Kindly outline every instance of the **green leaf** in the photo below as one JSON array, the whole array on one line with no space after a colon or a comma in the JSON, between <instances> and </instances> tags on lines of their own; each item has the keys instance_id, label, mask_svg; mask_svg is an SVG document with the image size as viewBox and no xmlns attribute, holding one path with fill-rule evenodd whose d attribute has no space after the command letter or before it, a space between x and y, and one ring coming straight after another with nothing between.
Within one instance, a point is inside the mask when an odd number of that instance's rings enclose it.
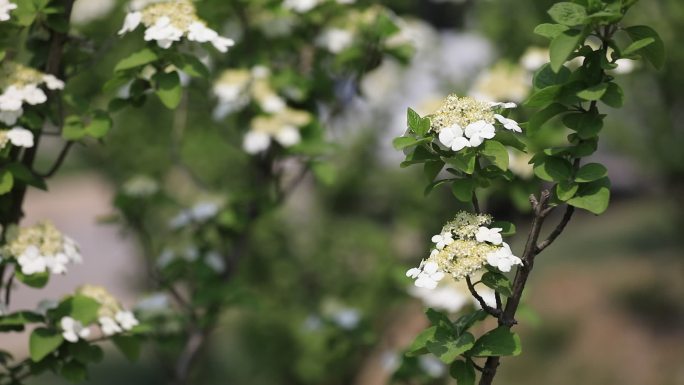
<instances>
[{"instance_id":1,"label":"green leaf","mask_svg":"<svg viewBox=\"0 0 684 385\"><path fill-rule=\"evenodd\" d=\"M427 118L420 117L420 115L410 108L407 111L407 122L409 129L419 136L425 136L430 128L430 120Z\"/></svg>"},{"instance_id":2,"label":"green leaf","mask_svg":"<svg viewBox=\"0 0 684 385\"><path fill-rule=\"evenodd\" d=\"M523 103L526 107L533 108L542 108L554 102L562 90L562 86L558 85L554 85L536 91Z\"/></svg>"},{"instance_id":3,"label":"green leaf","mask_svg":"<svg viewBox=\"0 0 684 385\"><path fill-rule=\"evenodd\" d=\"M656 39L652 37L648 37L643 39L634 41L626 47L621 52L622 56L628 56L638 51L647 46L656 42Z\"/></svg>"},{"instance_id":4,"label":"green leaf","mask_svg":"<svg viewBox=\"0 0 684 385\"><path fill-rule=\"evenodd\" d=\"M575 176L575 181L581 183L591 182L607 176L607 168L601 164L597 163L588 163L580 168L577 172Z\"/></svg>"},{"instance_id":5,"label":"green leaf","mask_svg":"<svg viewBox=\"0 0 684 385\"><path fill-rule=\"evenodd\" d=\"M589 101L593 101L601 99L604 95L609 87L609 83L600 83L600 84L592 86L577 93L577 96L585 100Z\"/></svg>"},{"instance_id":6,"label":"green leaf","mask_svg":"<svg viewBox=\"0 0 684 385\"><path fill-rule=\"evenodd\" d=\"M101 362L104 357L104 352L99 346L95 345L83 340L80 340L75 343L71 343L67 345L67 349L70 355L76 360L84 364L93 363L97 363Z\"/></svg>"},{"instance_id":7,"label":"green leaf","mask_svg":"<svg viewBox=\"0 0 684 385\"><path fill-rule=\"evenodd\" d=\"M175 71L170 72L160 72L154 75L153 79L156 81L156 93L165 106L170 109L175 109L180 102L182 95L182 89L179 74Z\"/></svg>"},{"instance_id":8,"label":"green leaf","mask_svg":"<svg viewBox=\"0 0 684 385\"><path fill-rule=\"evenodd\" d=\"M545 64L536 71L533 77L533 85L535 89L543 89L555 85L562 85L567 82L571 75L571 71L566 67L561 67L559 71L554 72L549 63Z\"/></svg>"},{"instance_id":9,"label":"green leaf","mask_svg":"<svg viewBox=\"0 0 684 385\"><path fill-rule=\"evenodd\" d=\"M443 168L445 164L442 160L433 160L425 162L423 171L427 178L428 182L432 182L436 178Z\"/></svg>"},{"instance_id":10,"label":"green leaf","mask_svg":"<svg viewBox=\"0 0 684 385\"><path fill-rule=\"evenodd\" d=\"M474 149L466 149L468 150L458 152L454 154L449 158L441 158L446 163L467 174L471 174L474 173L477 154Z\"/></svg>"},{"instance_id":11,"label":"green leaf","mask_svg":"<svg viewBox=\"0 0 684 385\"><path fill-rule=\"evenodd\" d=\"M579 188L578 184L568 181L560 181L556 186L556 194L558 198L562 201L566 201L570 199L575 195Z\"/></svg>"},{"instance_id":12,"label":"green leaf","mask_svg":"<svg viewBox=\"0 0 684 385\"><path fill-rule=\"evenodd\" d=\"M182 71L193 77L198 77L207 78L211 75L208 69L198 58L193 55L183 55L183 64L179 67Z\"/></svg>"},{"instance_id":13,"label":"green leaf","mask_svg":"<svg viewBox=\"0 0 684 385\"><path fill-rule=\"evenodd\" d=\"M567 107L559 103L554 103L549 105L545 108L537 112L531 116L527 126L527 134L531 136L537 133L543 126L547 122L554 117L558 115L568 111Z\"/></svg>"},{"instance_id":14,"label":"green leaf","mask_svg":"<svg viewBox=\"0 0 684 385\"><path fill-rule=\"evenodd\" d=\"M603 119L605 115L602 115L594 113L588 113L582 112L580 113L576 113L568 114L563 117L563 123L569 128L576 131L581 139L589 139L594 137L599 133L603 126Z\"/></svg>"},{"instance_id":15,"label":"green leaf","mask_svg":"<svg viewBox=\"0 0 684 385\"><path fill-rule=\"evenodd\" d=\"M62 137L67 140L76 141L81 139L86 136L87 132L83 127L83 123L80 117L75 115L69 115L65 120L64 126L62 132Z\"/></svg>"},{"instance_id":16,"label":"green leaf","mask_svg":"<svg viewBox=\"0 0 684 385\"><path fill-rule=\"evenodd\" d=\"M572 166L568 160L556 157L542 157L535 163L534 172L536 176L543 180L551 182L556 182L570 179L572 172Z\"/></svg>"},{"instance_id":17,"label":"green leaf","mask_svg":"<svg viewBox=\"0 0 684 385\"><path fill-rule=\"evenodd\" d=\"M509 157L508 152L503 144L495 140L486 140L480 152L484 157L490 161L497 167L502 170L506 171L508 169L509 161Z\"/></svg>"},{"instance_id":18,"label":"green leaf","mask_svg":"<svg viewBox=\"0 0 684 385\"><path fill-rule=\"evenodd\" d=\"M489 271L489 272L484 273L481 279L483 284L501 294L509 298L512 294L512 285L510 281L506 276L502 274Z\"/></svg>"},{"instance_id":19,"label":"green leaf","mask_svg":"<svg viewBox=\"0 0 684 385\"><path fill-rule=\"evenodd\" d=\"M432 182L424 189L424 195L426 196L430 194L433 190L442 185L450 182L454 179L443 179Z\"/></svg>"},{"instance_id":20,"label":"green leaf","mask_svg":"<svg viewBox=\"0 0 684 385\"><path fill-rule=\"evenodd\" d=\"M136 336L116 335L111 339L114 344L122 353L128 360L133 361L137 361L140 355L141 341L140 337Z\"/></svg>"},{"instance_id":21,"label":"green leaf","mask_svg":"<svg viewBox=\"0 0 684 385\"><path fill-rule=\"evenodd\" d=\"M476 322L484 320L487 316L487 314L484 310L480 309L470 313L466 314L458 318L453 324L456 330L456 335L461 335L467 330Z\"/></svg>"},{"instance_id":22,"label":"green leaf","mask_svg":"<svg viewBox=\"0 0 684 385\"><path fill-rule=\"evenodd\" d=\"M634 42L640 41L646 39L651 38L655 41L647 45L636 51L643 56L656 68L662 68L665 60L665 47L663 42L657 32L650 27L641 25L625 28L625 30Z\"/></svg>"},{"instance_id":23,"label":"green leaf","mask_svg":"<svg viewBox=\"0 0 684 385\"><path fill-rule=\"evenodd\" d=\"M496 140L505 146L511 147L521 151L525 152L527 148L526 144L519 139L518 134L512 133L514 132L507 130L503 130L505 131L500 131L496 133Z\"/></svg>"},{"instance_id":24,"label":"green leaf","mask_svg":"<svg viewBox=\"0 0 684 385\"><path fill-rule=\"evenodd\" d=\"M457 180L452 183L452 192L455 197L460 201L465 202L471 202L473 198L473 194L476 186L475 180L472 178L466 178Z\"/></svg>"},{"instance_id":25,"label":"green leaf","mask_svg":"<svg viewBox=\"0 0 684 385\"><path fill-rule=\"evenodd\" d=\"M448 316L444 313L431 308L426 309L426 316L430 321L432 325L450 330L455 332L455 329L451 321Z\"/></svg>"},{"instance_id":26,"label":"green leaf","mask_svg":"<svg viewBox=\"0 0 684 385\"><path fill-rule=\"evenodd\" d=\"M563 65L579 45L584 36L580 31L574 30L569 30L563 32L553 39L550 44L550 59L551 67L554 72L559 72Z\"/></svg>"},{"instance_id":27,"label":"green leaf","mask_svg":"<svg viewBox=\"0 0 684 385\"><path fill-rule=\"evenodd\" d=\"M14 178L12 172L7 169L3 169L5 170L0 171L0 195L3 195L11 191L14 185Z\"/></svg>"},{"instance_id":28,"label":"green leaf","mask_svg":"<svg viewBox=\"0 0 684 385\"><path fill-rule=\"evenodd\" d=\"M428 340L426 344L428 351L438 357L443 362L447 365L451 363L462 354L469 350L473 347L475 339L471 333L466 332L457 337L443 329L438 328L436 332L434 340Z\"/></svg>"},{"instance_id":29,"label":"green leaf","mask_svg":"<svg viewBox=\"0 0 684 385\"><path fill-rule=\"evenodd\" d=\"M610 198L610 180L606 177L605 177L598 180L581 185L575 197L574 197L566 202L575 207L586 210L598 215L604 212L608 206Z\"/></svg>"},{"instance_id":30,"label":"green leaf","mask_svg":"<svg viewBox=\"0 0 684 385\"><path fill-rule=\"evenodd\" d=\"M38 328L31 333L29 342L30 356L32 361L36 362L41 360L60 346L63 342L63 338L60 332L54 329Z\"/></svg>"},{"instance_id":31,"label":"green leaf","mask_svg":"<svg viewBox=\"0 0 684 385\"><path fill-rule=\"evenodd\" d=\"M392 143L394 148L398 150L402 150L406 148L412 147L420 144L432 142L432 138L427 138L417 139L413 137L409 137L401 136L403 137L398 137L394 139Z\"/></svg>"},{"instance_id":32,"label":"green leaf","mask_svg":"<svg viewBox=\"0 0 684 385\"><path fill-rule=\"evenodd\" d=\"M502 326L490 331L479 338L475 343L473 347L468 353L469 355L482 357L489 356L515 356L520 354L522 350L519 336L511 331L508 327Z\"/></svg>"},{"instance_id":33,"label":"green leaf","mask_svg":"<svg viewBox=\"0 0 684 385\"><path fill-rule=\"evenodd\" d=\"M558 23L568 26L574 26L582 24L587 20L587 12L585 8L579 4L568 2L560 2L553 5L548 12L552 19Z\"/></svg>"},{"instance_id":34,"label":"green leaf","mask_svg":"<svg viewBox=\"0 0 684 385\"><path fill-rule=\"evenodd\" d=\"M108 133L112 126L112 120L106 112L102 111L95 111L93 116L89 124L85 127L85 131L91 136L95 138L102 138Z\"/></svg>"},{"instance_id":35,"label":"green leaf","mask_svg":"<svg viewBox=\"0 0 684 385\"><path fill-rule=\"evenodd\" d=\"M607 105L614 108L618 108L622 107L624 99L624 95L623 91L621 87L614 82L609 83L606 91L601 100L603 102Z\"/></svg>"},{"instance_id":36,"label":"green leaf","mask_svg":"<svg viewBox=\"0 0 684 385\"><path fill-rule=\"evenodd\" d=\"M568 30L570 27L560 24L543 23L534 28L534 33L541 36L551 39L555 38L557 36L561 33Z\"/></svg>"},{"instance_id":37,"label":"green leaf","mask_svg":"<svg viewBox=\"0 0 684 385\"><path fill-rule=\"evenodd\" d=\"M2 316L0 316L0 326L15 325L24 325L29 323L42 322L44 318L39 314L28 311L21 311L19 312L13 313Z\"/></svg>"},{"instance_id":38,"label":"green leaf","mask_svg":"<svg viewBox=\"0 0 684 385\"><path fill-rule=\"evenodd\" d=\"M42 288L48 283L49 279L49 272L30 274L32 275L27 275L23 274L19 269L15 273L18 280L23 283L30 287L37 288Z\"/></svg>"},{"instance_id":39,"label":"green leaf","mask_svg":"<svg viewBox=\"0 0 684 385\"><path fill-rule=\"evenodd\" d=\"M457 380L456 385L475 385L476 376L475 369L471 360L464 361L460 360L455 360L451 365L449 370L450 376Z\"/></svg>"},{"instance_id":40,"label":"green leaf","mask_svg":"<svg viewBox=\"0 0 684 385\"><path fill-rule=\"evenodd\" d=\"M85 365L77 361L69 361L62 366L60 371L60 375L69 381L74 383L78 383L82 382L87 379L87 369Z\"/></svg>"},{"instance_id":41,"label":"green leaf","mask_svg":"<svg viewBox=\"0 0 684 385\"><path fill-rule=\"evenodd\" d=\"M408 349L405 356L411 357L425 354L429 353L426 346L427 342L434 339L437 328L435 325L424 330L417 336Z\"/></svg>"},{"instance_id":42,"label":"green leaf","mask_svg":"<svg viewBox=\"0 0 684 385\"><path fill-rule=\"evenodd\" d=\"M92 323L97 319L98 310L101 308L101 304L93 298L81 295L74 295L61 303L59 307L66 310L68 315L85 325Z\"/></svg>"},{"instance_id":43,"label":"green leaf","mask_svg":"<svg viewBox=\"0 0 684 385\"><path fill-rule=\"evenodd\" d=\"M148 48L143 49L134 53L127 57L121 60L115 67L114 71L117 72L126 70L142 66L153 62L159 59L158 55L152 50Z\"/></svg>"},{"instance_id":44,"label":"green leaf","mask_svg":"<svg viewBox=\"0 0 684 385\"><path fill-rule=\"evenodd\" d=\"M47 190L47 186L44 179L38 176L25 165L22 163L14 162L7 165L7 170L11 172L13 176L15 181L20 181L29 185L40 189L45 191Z\"/></svg>"}]
</instances>

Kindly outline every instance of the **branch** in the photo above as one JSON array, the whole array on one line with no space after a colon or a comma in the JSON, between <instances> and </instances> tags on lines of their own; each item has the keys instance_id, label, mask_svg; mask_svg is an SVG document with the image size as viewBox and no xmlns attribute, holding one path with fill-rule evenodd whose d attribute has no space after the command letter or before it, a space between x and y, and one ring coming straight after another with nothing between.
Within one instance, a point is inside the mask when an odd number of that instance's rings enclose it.
<instances>
[{"instance_id":1,"label":"branch","mask_svg":"<svg viewBox=\"0 0 684 385\"><path fill-rule=\"evenodd\" d=\"M538 244L534 253L538 254L552 244L556 239L564 230L572 217L574 212L574 206L567 205L563 217L560 222L552 232L545 240Z\"/></svg>"},{"instance_id":2,"label":"branch","mask_svg":"<svg viewBox=\"0 0 684 385\"><path fill-rule=\"evenodd\" d=\"M487 304L483 298L476 290L469 276L466 276L466 281L469 291L478 302L483 310L489 314L497 318L501 316L501 310L493 308Z\"/></svg>"},{"instance_id":3,"label":"branch","mask_svg":"<svg viewBox=\"0 0 684 385\"><path fill-rule=\"evenodd\" d=\"M62 149L54 163L48 171L44 173L35 172L36 175L43 178L49 178L53 176L59 169L62 165L66 158L71 148L75 142L73 141L67 141Z\"/></svg>"}]
</instances>

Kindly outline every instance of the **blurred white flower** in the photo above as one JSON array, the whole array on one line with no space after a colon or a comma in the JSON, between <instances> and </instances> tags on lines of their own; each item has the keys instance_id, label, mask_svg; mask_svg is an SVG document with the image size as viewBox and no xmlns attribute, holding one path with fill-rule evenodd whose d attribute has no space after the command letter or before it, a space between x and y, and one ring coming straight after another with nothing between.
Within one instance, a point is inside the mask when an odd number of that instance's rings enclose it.
<instances>
[{"instance_id":1,"label":"blurred white flower","mask_svg":"<svg viewBox=\"0 0 684 385\"><path fill-rule=\"evenodd\" d=\"M361 319L361 315L358 310L353 308L343 307L334 311L331 315L332 320L340 327L344 329L349 330L355 329L358 325Z\"/></svg>"},{"instance_id":2,"label":"blurred white flower","mask_svg":"<svg viewBox=\"0 0 684 385\"><path fill-rule=\"evenodd\" d=\"M139 322L133 313L130 311L121 310L116 313L114 318L119 325L120 325L123 330L128 331L132 329L139 324Z\"/></svg>"},{"instance_id":3,"label":"blurred white flower","mask_svg":"<svg viewBox=\"0 0 684 385\"><path fill-rule=\"evenodd\" d=\"M443 376L446 372L446 367L440 360L435 357L431 355L422 355L418 357L419 367L429 376L433 378L438 378Z\"/></svg>"},{"instance_id":4,"label":"blurred white flower","mask_svg":"<svg viewBox=\"0 0 684 385\"><path fill-rule=\"evenodd\" d=\"M21 228L17 237L10 242L5 246L6 252L16 258L23 274L28 275L49 271L53 274L63 274L67 272L67 263L81 263L82 259L77 246L73 240L63 235L55 228L50 223L45 222L34 226Z\"/></svg>"},{"instance_id":5,"label":"blurred white flower","mask_svg":"<svg viewBox=\"0 0 684 385\"><path fill-rule=\"evenodd\" d=\"M63 331L62 335L66 341L73 343L77 343L79 339L86 339L90 334L90 329L86 327L79 321L67 316L68 317L63 317L60 321L60 326Z\"/></svg>"},{"instance_id":6,"label":"blurred white flower","mask_svg":"<svg viewBox=\"0 0 684 385\"><path fill-rule=\"evenodd\" d=\"M116 0L99 0L95 1L91 0L76 0L74 3L71 15L71 23L83 25L106 16L111 12L116 5Z\"/></svg>"},{"instance_id":7,"label":"blurred white flower","mask_svg":"<svg viewBox=\"0 0 684 385\"><path fill-rule=\"evenodd\" d=\"M298 13L304 13L309 11L314 8L319 4L320 0L285 0L283 3L283 7L286 9L291 10Z\"/></svg>"},{"instance_id":8,"label":"blurred white flower","mask_svg":"<svg viewBox=\"0 0 684 385\"><path fill-rule=\"evenodd\" d=\"M322 32L320 36L316 40L316 44L326 49L332 53L339 53L352 45L354 37L353 33L345 29L337 28L328 28Z\"/></svg>"},{"instance_id":9,"label":"blurred white flower","mask_svg":"<svg viewBox=\"0 0 684 385\"><path fill-rule=\"evenodd\" d=\"M32 132L19 126L13 128L6 132L7 137L14 146L29 148L34 147L34 136Z\"/></svg>"},{"instance_id":10,"label":"blurred white flower","mask_svg":"<svg viewBox=\"0 0 684 385\"><path fill-rule=\"evenodd\" d=\"M548 48L530 46L521 57L519 62L522 67L526 70L530 72L534 72L535 71L550 61Z\"/></svg>"},{"instance_id":11,"label":"blurred white flower","mask_svg":"<svg viewBox=\"0 0 684 385\"><path fill-rule=\"evenodd\" d=\"M243 150L249 154L254 154L262 152L268 149L270 145L271 140L269 135L265 132L249 131L245 136L243 142Z\"/></svg>"},{"instance_id":12,"label":"blurred white flower","mask_svg":"<svg viewBox=\"0 0 684 385\"><path fill-rule=\"evenodd\" d=\"M138 175L131 178L124 183L122 187L122 192L126 195L138 198L151 196L155 194L159 191L159 186L157 182L153 179L147 176L143 175Z\"/></svg>"},{"instance_id":13,"label":"blurred white flower","mask_svg":"<svg viewBox=\"0 0 684 385\"><path fill-rule=\"evenodd\" d=\"M142 12L130 12L125 16L124 21L122 28L118 31L118 35L122 35L128 32L131 32L137 28L140 24L142 20Z\"/></svg>"},{"instance_id":14,"label":"blurred white flower","mask_svg":"<svg viewBox=\"0 0 684 385\"><path fill-rule=\"evenodd\" d=\"M113 318L109 317L99 317L98 321L103 334L106 336L111 336L122 332L122 329Z\"/></svg>"},{"instance_id":15,"label":"blurred white flower","mask_svg":"<svg viewBox=\"0 0 684 385\"><path fill-rule=\"evenodd\" d=\"M204 258L204 263L209 267L215 272L219 275L225 271L226 267L225 261L221 254L217 252L213 251L207 254Z\"/></svg>"},{"instance_id":16,"label":"blurred white flower","mask_svg":"<svg viewBox=\"0 0 684 385\"><path fill-rule=\"evenodd\" d=\"M17 8L17 5L13 3L8 0L0 0L0 21L8 21L10 18L10 11L11 11Z\"/></svg>"},{"instance_id":17,"label":"blurred white flower","mask_svg":"<svg viewBox=\"0 0 684 385\"><path fill-rule=\"evenodd\" d=\"M156 20L154 24L147 28L144 35L144 40L147 41L156 40L159 47L166 49L170 47L175 41L179 41L183 35L183 31L182 31L171 24L170 18L166 17L161 17Z\"/></svg>"},{"instance_id":18,"label":"blurred white flower","mask_svg":"<svg viewBox=\"0 0 684 385\"><path fill-rule=\"evenodd\" d=\"M615 64L617 64L617 67L610 72L620 75L623 75L628 74L632 72L636 69L636 62L632 60L628 59L619 59L615 61Z\"/></svg>"},{"instance_id":19,"label":"blurred white flower","mask_svg":"<svg viewBox=\"0 0 684 385\"><path fill-rule=\"evenodd\" d=\"M524 179L528 179L532 177L534 173L533 166L528 162L532 159L532 155L516 150L508 149L509 159L509 170L518 176Z\"/></svg>"}]
</instances>

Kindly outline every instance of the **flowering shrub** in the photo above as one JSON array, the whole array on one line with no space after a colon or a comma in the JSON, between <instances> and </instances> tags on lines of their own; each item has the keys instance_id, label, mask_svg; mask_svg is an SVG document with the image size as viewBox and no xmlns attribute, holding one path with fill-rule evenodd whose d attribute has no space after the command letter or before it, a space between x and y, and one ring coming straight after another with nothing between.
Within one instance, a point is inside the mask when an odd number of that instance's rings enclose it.
<instances>
[{"instance_id":1,"label":"flowering shrub","mask_svg":"<svg viewBox=\"0 0 684 385\"><path fill-rule=\"evenodd\" d=\"M407 134L394 140L394 146L407 154L402 166L423 164L425 173L432 182L425 192L445 184L449 184L456 199L472 204L474 213L461 212L431 239L436 244L426 259L406 273L422 289L436 289L442 280L465 280L469 291L481 308L452 321L446 314L430 308L427 314L432 325L418 336L409 350L408 356L431 354L450 366L450 373L460 385L476 383L476 371L481 373L479 384L485 385L493 383L501 357L521 354L521 340L512 330L525 286L537 256L562 233L577 208L599 215L608 208L610 185L606 167L598 163L583 163L582 160L596 151L605 115L598 112L601 104L615 108L622 107L624 95L611 73L617 69L620 60L642 57L659 67L663 60L663 44L656 32L646 26L623 27L622 19L636 1L562 1L552 6L548 12L554 22L539 25L534 32L551 40L549 51L550 62L536 70L533 81L534 89L523 105L535 110L528 122L521 124L503 115L502 110L516 108L514 104L478 100L450 95L435 113L422 117L409 108ZM512 183L517 177L510 169L508 147L531 153L530 161L540 193L529 196L533 217L525 247L517 256L502 237L515 234L515 225L506 222L492 223L491 217L481 212L478 195L497 181ZM559 117L567 134L567 143L561 146L534 148L527 145L545 131L559 129L545 123ZM562 219L545 240L540 236L545 221L557 208L564 208ZM497 327L477 337L473 333L475 323L485 320L489 316L496 319ZM494 291L495 301L486 301L478 284ZM626 45L618 35L629 37L632 41ZM514 268L514 277L505 275ZM474 273L480 277L473 283Z\"/></svg>"}]
</instances>

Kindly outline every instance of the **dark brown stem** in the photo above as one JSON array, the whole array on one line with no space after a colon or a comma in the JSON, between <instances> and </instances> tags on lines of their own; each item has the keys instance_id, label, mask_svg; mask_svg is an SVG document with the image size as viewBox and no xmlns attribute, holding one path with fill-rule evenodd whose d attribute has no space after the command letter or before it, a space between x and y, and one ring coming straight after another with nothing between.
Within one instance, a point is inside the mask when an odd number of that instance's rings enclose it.
<instances>
[{"instance_id":1,"label":"dark brown stem","mask_svg":"<svg viewBox=\"0 0 684 385\"><path fill-rule=\"evenodd\" d=\"M568 205L567 204L565 212L560 222L548 237L543 241L539 243L536 249L536 254L540 253L554 242L558 236L562 233L571 219L573 215L574 211L574 206Z\"/></svg>"},{"instance_id":2,"label":"dark brown stem","mask_svg":"<svg viewBox=\"0 0 684 385\"><path fill-rule=\"evenodd\" d=\"M469 276L466 276L466 282L469 290L471 294L478 302L483 310L489 314L495 317L500 317L501 313L501 309L495 309L488 305L480 294L476 290Z\"/></svg>"},{"instance_id":3,"label":"dark brown stem","mask_svg":"<svg viewBox=\"0 0 684 385\"><path fill-rule=\"evenodd\" d=\"M36 175L43 178L49 178L53 176L59 169L61 167L74 143L76 143L72 141L65 142L65 144L54 163L48 171L44 173L40 173L36 172Z\"/></svg>"}]
</instances>

